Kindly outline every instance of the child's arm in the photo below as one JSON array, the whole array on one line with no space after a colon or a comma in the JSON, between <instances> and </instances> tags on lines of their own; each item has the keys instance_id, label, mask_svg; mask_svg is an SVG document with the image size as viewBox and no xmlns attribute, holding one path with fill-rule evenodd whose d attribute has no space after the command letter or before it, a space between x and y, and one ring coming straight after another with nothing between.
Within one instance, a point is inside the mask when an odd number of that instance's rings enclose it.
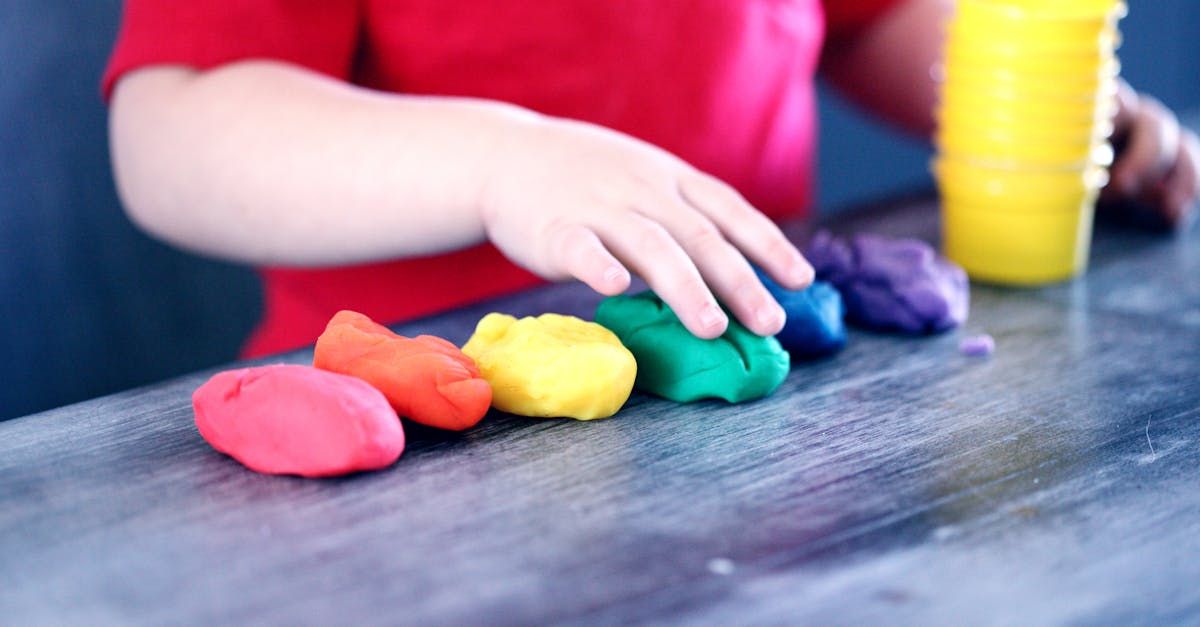
<instances>
[{"instance_id":1,"label":"child's arm","mask_svg":"<svg viewBox=\"0 0 1200 627\"><path fill-rule=\"evenodd\" d=\"M832 33L825 46L821 61L821 72L846 96L896 126L928 138L936 128L934 112L938 97L938 86L930 71L941 59L943 36L941 24L953 10L953 0L900 0L895 5L870 23L848 35Z\"/></svg>"},{"instance_id":2,"label":"child's arm","mask_svg":"<svg viewBox=\"0 0 1200 627\"><path fill-rule=\"evenodd\" d=\"M954 10L951 0L905 0L851 38L833 39L828 44L822 60L822 72L851 98L894 124L928 137L936 127L933 113L937 98L937 85L931 71L941 58L944 20ZM1174 114L1155 99L1138 94L1122 81L1119 112L1116 119L1116 138L1123 139L1126 146L1112 168L1112 183L1105 193L1147 203L1158 210L1172 225L1186 224L1200 194L1200 141L1194 133L1181 128Z\"/></svg>"},{"instance_id":3,"label":"child's arm","mask_svg":"<svg viewBox=\"0 0 1200 627\"><path fill-rule=\"evenodd\" d=\"M812 269L778 229L730 188L650 144L596 126L542 116L517 107L481 100L390 95L362 89L287 64L268 62L241 62L204 72L162 65L133 72L119 82L112 101L111 136L118 187L132 218L147 231L189 249L254 264L345 264L445 252L490 240L517 263L549 279L576 277L606 295L623 291L635 271L673 307L690 330L701 338L718 336L728 323L709 288L754 332L771 335L783 326L783 312L756 278L746 258L760 264L785 285L799 289L812 280Z\"/></svg>"}]
</instances>

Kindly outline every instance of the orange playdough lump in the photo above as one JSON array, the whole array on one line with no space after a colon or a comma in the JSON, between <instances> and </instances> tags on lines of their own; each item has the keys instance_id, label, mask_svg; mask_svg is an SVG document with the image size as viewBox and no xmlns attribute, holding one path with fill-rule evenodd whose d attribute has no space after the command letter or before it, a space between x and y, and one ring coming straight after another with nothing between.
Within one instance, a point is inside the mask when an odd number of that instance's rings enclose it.
<instances>
[{"instance_id":1,"label":"orange playdough lump","mask_svg":"<svg viewBox=\"0 0 1200 627\"><path fill-rule=\"evenodd\" d=\"M381 391L398 414L421 424L448 430L464 430L477 424L487 411L492 399L492 390L472 359L464 354L453 344L438 337L423 335L413 338L400 336L362 314L344 310L334 316L316 342L313 365L318 368L360 378Z\"/></svg>"}]
</instances>

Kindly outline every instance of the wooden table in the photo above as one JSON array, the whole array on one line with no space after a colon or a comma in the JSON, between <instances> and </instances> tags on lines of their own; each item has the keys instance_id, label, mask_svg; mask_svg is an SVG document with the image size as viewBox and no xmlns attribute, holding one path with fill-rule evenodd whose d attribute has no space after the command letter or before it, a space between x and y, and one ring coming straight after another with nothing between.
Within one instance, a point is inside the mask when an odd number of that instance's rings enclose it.
<instances>
[{"instance_id":1,"label":"wooden table","mask_svg":"<svg viewBox=\"0 0 1200 627\"><path fill-rule=\"evenodd\" d=\"M410 446L396 466L383 472L324 481L256 475L206 446L193 427L189 396L209 372L0 424L0 623L500 624L661 621L697 624L1066 623L1154 623L1200 621L1200 230L1175 238L1101 228L1088 277L1070 284L1030 291L975 286L968 332L991 332L999 348L990 360L958 355L960 333L917 339L853 332L848 349L831 360L797 366L774 397L734 407L717 401L682 405L636 395L615 419L587 423L494 416L461 436L409 429ZM400 327L401 333L434 333L461 343L486 310L532 315L550 310L588 316L598 299L579 286L556 286ZM936 214L929 202L914 202L840 219L834 228L936 237Z\"/></svg>"}]
</instances>

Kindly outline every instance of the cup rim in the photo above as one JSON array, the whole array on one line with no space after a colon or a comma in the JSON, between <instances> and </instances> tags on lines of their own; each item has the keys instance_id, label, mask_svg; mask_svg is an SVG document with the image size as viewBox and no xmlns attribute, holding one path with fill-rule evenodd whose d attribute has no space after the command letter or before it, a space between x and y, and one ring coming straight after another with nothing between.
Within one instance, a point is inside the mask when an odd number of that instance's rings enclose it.
<instances>
[{"instance_id":1,"label":"cup rim","mask_svg":"<svg viewBox=\"0 0 1200 627\"><path fill-rule=\"evenodd\" d=\"M944 154L939 154L929 159L930 170L941 168L941 164L946 164L950 167L960 167L974 170L998 172L1004 175L1058 176L1108 176L1108 167L1097 163L1085 163L1074 167L1056 168L1050 168L1038 166L1013 166L975 159L963 156Z\"/></svg>"},{"instance_id":2,"label":"cup rim","mask_svg":"<svg viewBox=\"0 0 1200 627\"><path fill-rule=\"evenodd\" d=\"M1105 56L1114 55L1124 43L1123 35L1118 31L1111 33L1103 32L1093 37L1079 37L1075 38L1026 36L1021 38L999 39L993 36L982 38L970 32L963 32L960 28L948 27L945 33L945 46L947 50L969 50L995 52L1012 55L1049 54L1068 54L1078 56L1096 55Z\"/></svg>"},{"instance_id":3,"label":"cup rim","mask_svg":"<svg viewBox=\"0 0 1200 627\"><path fill-rule=\"evenodd\" d=\"M969 117L955 117L949 118L939 109L934 114L938 132L946 129L977 133L1009 133L1021 137L1046 137L1053 141L1064 136L1083 137L1101 139L1111 137L1116 125L1110 120L1103 120L1093 124L1071 125L1036 123L1027 120L1024 125L1018 120L998 120L974 121Z\"/></svg>"},{"instance_id":4,"label":"cup rim","mask_svg":"<svg viewBox=\"0 0 1200 627\"><path fill-rule=\"evenodd\" d=\"M1075 104L1087 108L1092 102L1099 106L1099 99L1117 95L1118 86L1115 81L1100 86L1095 89L1079 92L1048 90L1037 87L1020 87L969 85L961 81L952 83L948 81L942 84L943 98L955 92L969 91L974 94L981 94L983 99L1001 102L1006 101L1021 101L1028 102L1030 98L1045 102L1056 103L1059 107L1064 103Z\"/></svg>"},{"instance_id":5,"label":"cup rim","mask_svg":"<svg viewBox=\"0 0 1200 627\"><path fill-rule=\"evenodd\" d=\"M1128 15L1128 4L1123 0L1111 2L1109 8L1092 10L1085 9L1061 10L1061 3L1058 10L1047 10L1044 4L1035 9L1000 0L958 0L955 6L955 13L965 7L969 11L989 12L1016 19L1028 19L1064 21L1103 19L1120 20Z\"/></svg>"},{"instance_id":6,"label":"cup rim","mask_svg":"<svg viewBox=\"0 0 1200 627\"><path fill-rule=\"evenodd\" d=\"M938 119L937 133L966 134L972 136L994 136L1020 138L1019 141L1045 144L1061 142L1065 140L1072 144L1088 144L1106 139L1111 136L1111 129L1103 128L1091 131L1085 130L1076 130L1068 132L1059 132L1043 130L1025 131L1009 127L978 125Z\"/></svg>"},{"instance_id":7,"label":"cup rim","mask_svg":"<svg viewBox=\"0 0 1200 627\"><path fill-rule=\"evenodd\" d=\"M1096 147L1087 155L1082 158L1073 160L1053 159L1042 159L1012 156L994 156L983 155L977 152L950 150L934 143L940 155L972 161L981 165L1007 167L1016 170L1051 170L1068 171L1084 168L1090 165L1109 167L1113 161L1111 145L1106 142ZM1101 149L1105 146L1109 146L1107 152Z\"/></svg>"},{"instance_id":8,"label":"cup rim","mask_svg":"<svg viewBox=\"0 0 1200 627\"><path fill-rule=\"evenodd\" d=\"M973 71L961 68L954 71L947 71L943 78L943 84L975 84L982 83L1004 89L1036 89L1055 93L1076 92L1091 94L1108 90L1110 82L1116 81L1116 75L1091 78L1083 78L1075 76L1048 77L1015 76L1010 73L982 70Z\"/></svg>"},{"instance_id":9,"label":"cup rim","mask_svg":"<svg viewBox=\"0 0 1200 627\"><path fill-rule=\"evenodd\" d=\"M944 86L939 96L938 104L942 107L964 107L970 110L977 110L1036 111L1043 114L1049 112L1055 114L1044 116L1053 118L1072 117L1086 113L1090 115L1105 115L1116 114L1116 105L1112 102L1115 94L1099 94L1093 99L1079 100L1037 99L1015 98L1003 93L981 93L964 87Z\"/></svg>"},{"instance_id":10,"label":"cup rim","mask_svg":"<svg viewBox=\"0 0 1200 627\"><path fill-rule=\"evenodd\" d=\"M1100 83L1107 80L1114 80L1120 76L1122 65L1115 57L1101 60L1096 63L1050 62L1045 60L1013 62L1013 58L1005 59L988 59L966 56L948 55L939 62L942 76L947 78L960 73L1001 75L1006 80L1057 81L1067 81L1083 83ZM1013 69L1018 63L1024 67Z\"/></svg>"},{"instance_id":11,"label":"cup rim","mask_svg":"<svg viewBox=\"0 0 1200 627\"><path fill-rule=\"evenodd\" d=\"M1011 149L1007 150L1001 150L997 149L987 150L976 147L967 147L948 145L939 140L935 142L935 147L943 154L967 158L974 158L986 163L1009 163L1016 167L1024 165L1054 167L1076 167L1096 160L1091 156L1091 150L1071 151L1064 154L1053 153L1049 154L1040 154L1020 151Z\"/></svg>"}]
</instances>

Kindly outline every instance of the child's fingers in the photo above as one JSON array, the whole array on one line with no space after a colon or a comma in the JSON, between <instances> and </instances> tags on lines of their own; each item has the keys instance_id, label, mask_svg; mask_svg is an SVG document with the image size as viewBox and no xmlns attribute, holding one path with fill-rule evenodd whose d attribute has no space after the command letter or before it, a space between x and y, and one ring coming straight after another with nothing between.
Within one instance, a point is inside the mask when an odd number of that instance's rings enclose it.
<instances>
[{"instance_id":1,"label":"child's fingers","mask_svg":"<svg viewBox=\"0 0 1200 627\"><path fill-rule=\"evenodd\" d=\"M777 225L743 199L737 192L725 184L709 176L698 173L680 180L679 193L690 204L710 218L738 248L784 286L793 289L802 289L811 284L814 276L813 269L796 248L783 234Z\"/></svg>"},{"instance_id":2,"label":"child's fingers","mask_svg":"<svg viewBox=\"0 0 1200 627\"><path fill-rule=\"evenodd\" d=\"M1174 162L1179 150L1180 128L1177 120L1172 112L1155 99L1143 95L1138 98L1137 110L1130 123L1128 143L1121 156L1112 168L1112 184L1119 193L1131 198L1136 197L1164 176Z\"/></svg>"},{"instance_id":3,"label":"child's fingers","mask_svg":"<svg viewBox=\"0 0 1200 627\"><path fill-rule=\"evenodd\" d=\"M693 261L707 284L743 324L754 333L764 336L774 335L782 329L786 317L782 309L762 284L745 258L723 235L711 221L678 198L666 198L661 201L666 208L657 219L671 234Z\"/></svg>"},{"instance_id":4,"label":"child's fingers","mask_svg":"<svg viewBox=\"0 0 1200 627\"><path fill-rule=\"evenodd\" d=\"M610 296L622 293L629 287L631 280L629 272L605 247L597 235L588 228L578 224L570 224L557 229L548 235L553 239L551 245L556 254L555 258L562 260L562 267L569 275L580 280L599 293Z\"/></svg>"},{"instance_id":5,"label":"child's fingers","mask_svg":"<svg viewBox=\"0 0 1200 627\"><path fill-rule=\"evenodd\" d=\"M1183 224L1200 196L1200 140L1193 134L1187 133L1180 143L1179 151L1174 165L1165 182L1164 189L1164 202L1167 213L1173 224Z\"/></svg>"},{"instance_id":6,"label":"child's fingers","mask_svg":"<svg viewBox=\"0 0 1200 627\"><path fill-rule=\"evenodd\" d=\"M672 309L688 329L697 337L711 339L723 335L729 320L720 308L691 260L679 244L663 226L640 215L631 213L620 220L597 228L603 242L651 287Z\"/></svg>"},{"instance_id":7,"label":"child's fingers","mask_svg":"<svg viewBox=\"0 0 1200 627\"><path fill-rule=\"evenodd\" d=\"M1133 126L1135 121L1138 108L1139 96L1136 90L1123 79L1118 79L1117 102L1117 110L1113 118L1114 126L1114 138L1126 135Z\"/></svg>"}]
</instances>

